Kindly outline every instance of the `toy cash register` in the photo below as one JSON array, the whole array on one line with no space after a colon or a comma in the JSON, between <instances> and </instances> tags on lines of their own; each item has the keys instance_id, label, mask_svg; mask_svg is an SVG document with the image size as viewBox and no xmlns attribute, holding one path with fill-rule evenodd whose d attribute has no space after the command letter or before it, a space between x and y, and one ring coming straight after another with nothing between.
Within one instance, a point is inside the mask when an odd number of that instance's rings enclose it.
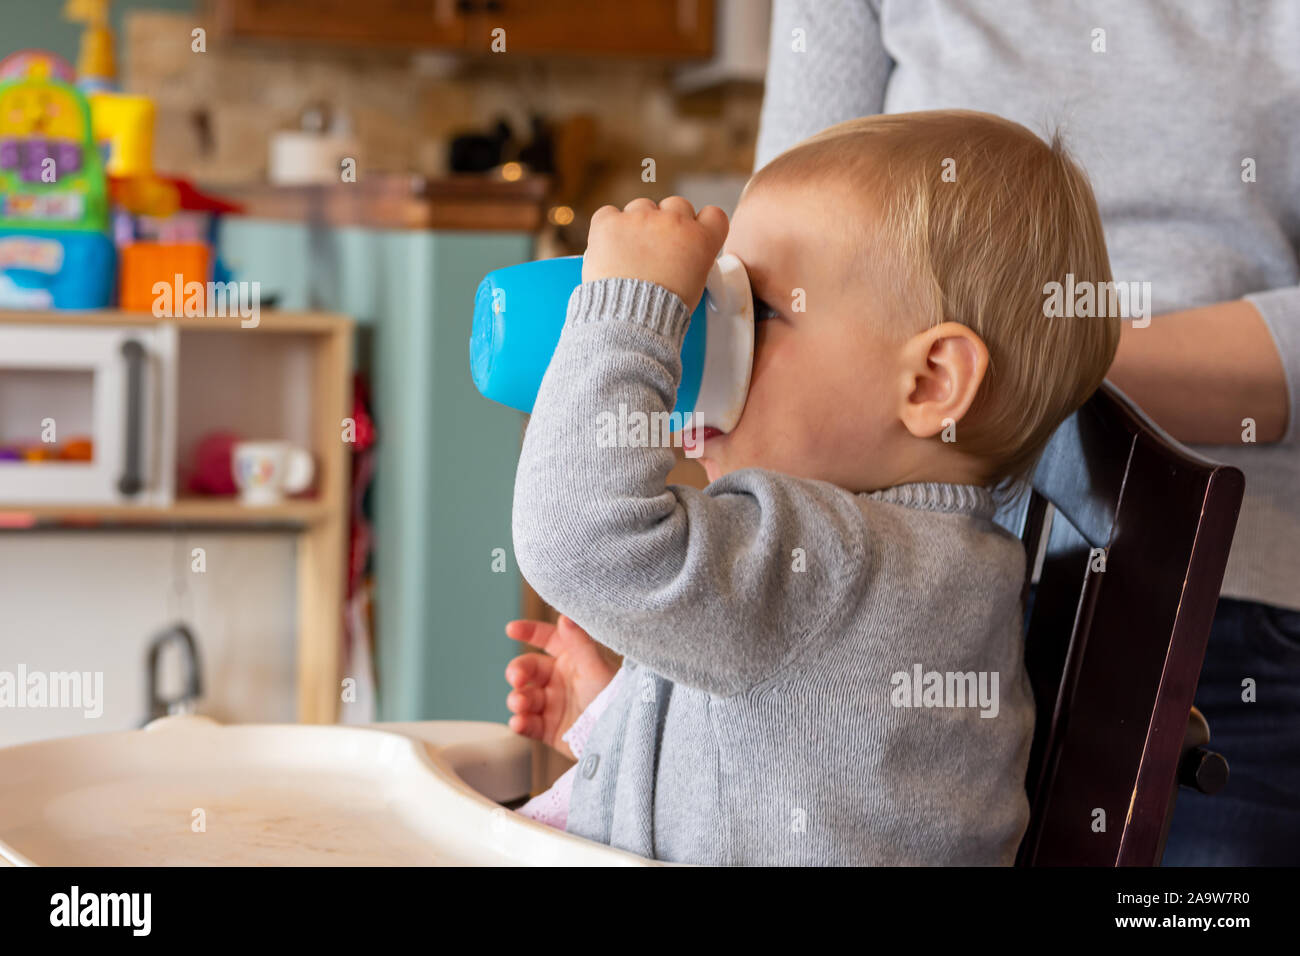
<instances>
[{"instance_id":1,"label":"toy cash register","mask_svg":"<svg viewBox=\"0 0 1300 956\"><path fill-rule=\"evenodd\" d=\"M108 306L112 302L115 282L115 249L109 231L109 213L103 160L93 138L91 112L84 95L73 85L70 67L53 54L25 52L0 61L0 307L23 308L89 309Z\"/></svg>"}]
</instances>

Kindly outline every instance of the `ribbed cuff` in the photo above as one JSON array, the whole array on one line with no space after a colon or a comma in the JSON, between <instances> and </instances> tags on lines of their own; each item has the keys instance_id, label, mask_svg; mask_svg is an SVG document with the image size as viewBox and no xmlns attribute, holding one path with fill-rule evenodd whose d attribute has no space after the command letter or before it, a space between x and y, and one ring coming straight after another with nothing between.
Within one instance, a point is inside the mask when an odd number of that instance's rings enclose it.
<instances>
[{"instance_id":1,"label":"ribbed cuff","mask_svg":"<svg viewBox=\"0 0 1300 956\"><path fill-rule=\"evenodd\" d=\"M1273 338L1282 362L1289 400L1288 426L1281 440L1284 444L1300 441L1300 287L1289 287L1251 294L1243 297L1259 311Z\"/></svg>"},{"instance_id":2,"label":"ribbed cuff","mask_svg":"<svg viewBox=\"0 0 1300 956\"><path fill-rule=\"evenodd\" d=\"M691 315L679 295L664 287L646 280L627 278L606 278L583 283L575 289L569 300L566 325L575 325L614 320L629 321L649 328L671 339L679 345L685 336Z\"/></svg>"}]
</instances>

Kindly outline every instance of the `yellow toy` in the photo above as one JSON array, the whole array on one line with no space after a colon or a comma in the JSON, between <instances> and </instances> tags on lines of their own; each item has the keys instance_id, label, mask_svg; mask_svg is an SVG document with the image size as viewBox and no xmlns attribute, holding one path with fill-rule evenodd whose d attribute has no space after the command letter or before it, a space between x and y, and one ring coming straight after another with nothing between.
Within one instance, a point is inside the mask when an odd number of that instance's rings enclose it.
<instances>
[{"instance_id":1,"label":"yellow toy","mask_svg":"<svg viewBox=\"0 0 1300 956\"><path fill-rule=\"evenodd\" d=\"M117 73L114 50L114 37L109 25L109 0L67 0L63 14L64 18L72 22L84 23L86 28L82 35L77 65L79 84L84 91L101 90L111 90L116 84Z\"/></svg>"},{"instance_id":2,"label":"yellow toy","mask_svg":"<svg viewBox=\"0 0 1300 956\"><path fill-rule=\"evenodd\" d=\"M88 97L92 112L95 142L109 144L106 170L110 176L121 178L148 176L152 171L155 113L154 103L146 97L113 92L92 92Z\"/></svg>"}]
</instances>

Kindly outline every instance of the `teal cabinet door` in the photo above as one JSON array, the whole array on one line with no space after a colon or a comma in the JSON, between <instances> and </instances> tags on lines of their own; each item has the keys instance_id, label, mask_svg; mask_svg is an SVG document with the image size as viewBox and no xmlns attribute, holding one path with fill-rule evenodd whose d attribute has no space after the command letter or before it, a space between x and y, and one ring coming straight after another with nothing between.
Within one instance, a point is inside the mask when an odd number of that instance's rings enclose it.
<instances>
[{"instance_id":1,"label":"teal cabinet door","mask_svg":"<svg viewBox=\"0 0 1300 956\"><path fill-rule=\"evenodd\" d=\"M348 314L373 333L370 368L378 440L374 485L377 670L381 720L465 719L506 720L504 666L519 648L504 636L504 624L519 615L521 584L510 536L513 487L524 416L480 397L469 374L468 346L475 288L485 272L530 259L532 237L519 234L338 229L312 235L305 225L230 218L222 226L222 254L240 280L261 282L263 296L278 295L280 308L319 308Z\"/></svg>"}]
</instances>

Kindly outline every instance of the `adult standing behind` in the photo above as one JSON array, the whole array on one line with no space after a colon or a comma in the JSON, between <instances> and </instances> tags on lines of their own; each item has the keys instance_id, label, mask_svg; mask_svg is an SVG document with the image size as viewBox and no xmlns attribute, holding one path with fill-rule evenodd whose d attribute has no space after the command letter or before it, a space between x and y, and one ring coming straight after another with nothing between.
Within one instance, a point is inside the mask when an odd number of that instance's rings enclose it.
<instances>
[{"instance_id":1,"label":"adult standing behind","mask_svg":"<svg viewBox=\"0 0 1300 956\"><path fill-rule=\"evenodd\" d=\"M1165 855L1165 864L1300 864L1300 286L1300 2L1261 0L1244 9L1220 0L1092 0L1087 4L996 0L774 0L770 61L755 166L833 123L870 114L949 108L975 109L1004 116L1048 136L1056 126L1091 178L1102 214L1115 280L1150 282L1152 323L1144 328L1126 325L1110 378L1168 432L1208 457L1237 466L1246 476L1245 495L1196 700L1231 767L1230 785L1216 797L1180 792ZM1258 702L1242 701L1242 681L1254 679Z\"/></svg>"}]
</instances>

